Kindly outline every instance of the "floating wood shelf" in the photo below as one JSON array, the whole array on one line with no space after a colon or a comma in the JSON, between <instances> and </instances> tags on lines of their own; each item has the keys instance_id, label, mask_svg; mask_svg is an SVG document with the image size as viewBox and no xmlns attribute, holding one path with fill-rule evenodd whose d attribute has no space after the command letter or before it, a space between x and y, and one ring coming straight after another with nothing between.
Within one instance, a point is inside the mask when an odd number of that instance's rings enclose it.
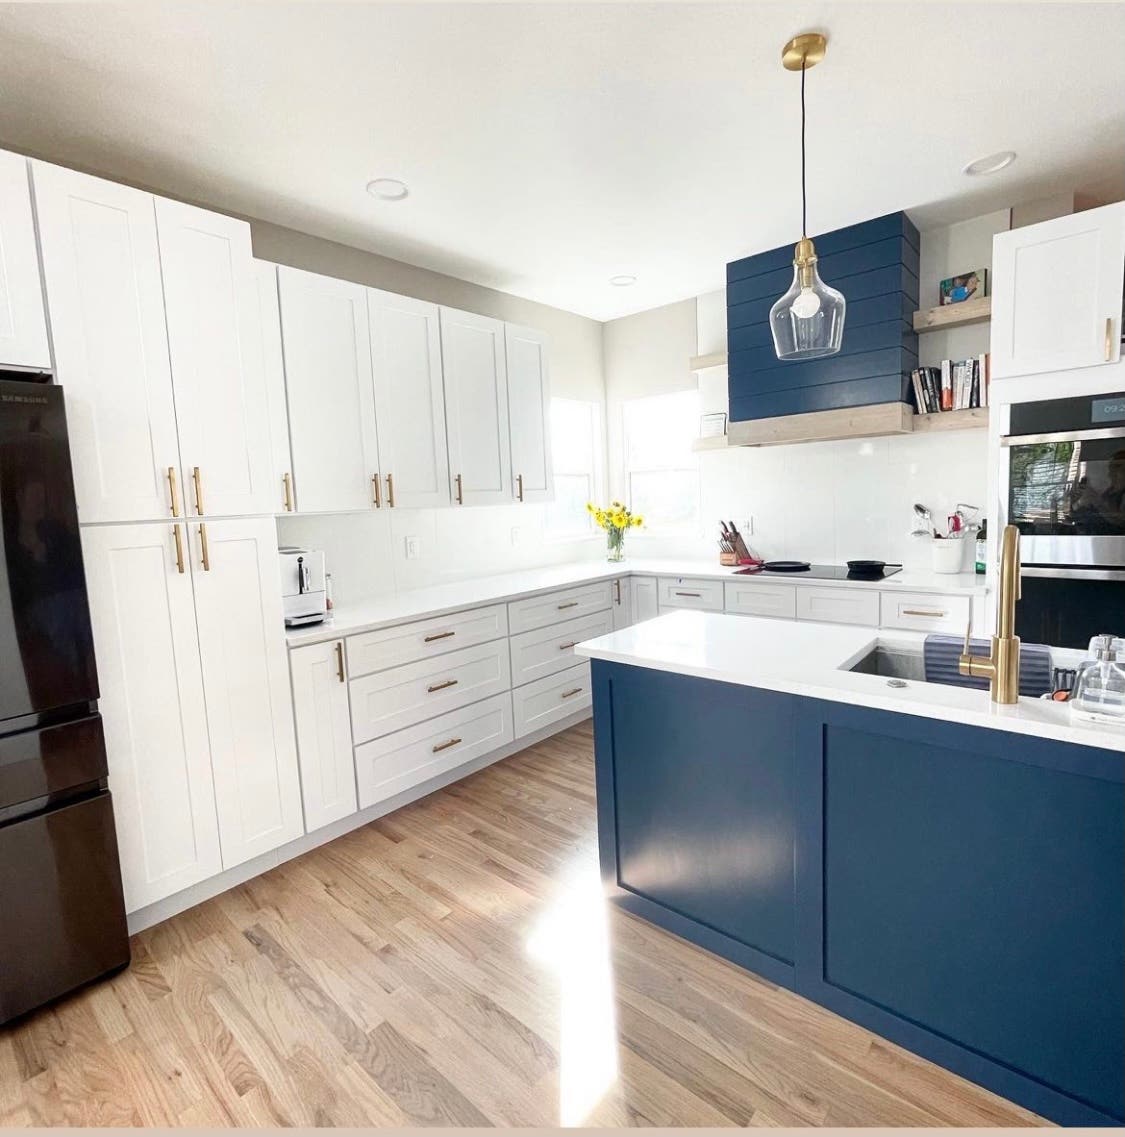
<instances>
[{"instance_id":1,"label":"floating wood shelf","mask_svg":"<svg viewBox=\"0 0 1125 1137\"><path fill-rule=\"evenodd\" d=\"M719 450L728 448L729 443L726 435L695 439L692 444L692 451L697 452Z\"/></svg>"},{"instance_id":2,"label":"floating wood shelf","mask_svg":"<svg viewBox=\"0 0 1125 1137\"><path fill-rule=\"evenodd\" d=\"M922 414L914 414L913 431L919 433L968 429L982 429L987 427L989 420L989 408L972 408L951 411Z\"/></svg>"},{"instance_id":3,"label":"floating wood shelf","mask_svg":"<svg viewBox=\"0 0 1125 1137\"><path fill-rule=\"evenodd\" d=\"M912 433L913 408L904 403L896 402L859 407L836 409L754 420L733 421L728 424L729 445L764 446Z\"/></svg>"},{"instance_id":4,"label":"floating wood shelf","mask_svg":"<svg viewBox=\"0 0 1125 1137\"><path fill-rule=\"evenodd\" d=\"M942 330L984 322L991 319L991 297L983 297L954 304L941 306L915 312L913 318L914 332L919 333Z\"/></svg>"},{"instance_id":5,"label":"floating wood shelf","mask_svg":"<svg viewBox=\"0 0 1125 1137\"><path fill-rule=\"evenodd\" d=\"M689 369L693 372L699 372L727 366L728 360L728 353L724 351L691 357L689 361Z\"/></svg>"}]
</instances>

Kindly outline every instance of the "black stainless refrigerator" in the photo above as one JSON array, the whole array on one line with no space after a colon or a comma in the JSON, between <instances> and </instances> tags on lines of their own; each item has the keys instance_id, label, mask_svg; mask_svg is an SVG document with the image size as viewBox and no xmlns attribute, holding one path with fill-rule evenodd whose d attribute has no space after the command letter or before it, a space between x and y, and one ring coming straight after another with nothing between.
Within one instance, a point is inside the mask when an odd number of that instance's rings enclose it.
<instances>
[{"instance_id":1,"label":"black stainless refrigerator","mask_svg":"<svg viewBox=\"0 0 1125 1137\"><path fill-rule=\"evenodd\" d=\"M101 720L96 707L98 687L62 388L22 381L0 380L0 821L0 1024L129 963L129 946Z\"/></svg>"}]
</instances>

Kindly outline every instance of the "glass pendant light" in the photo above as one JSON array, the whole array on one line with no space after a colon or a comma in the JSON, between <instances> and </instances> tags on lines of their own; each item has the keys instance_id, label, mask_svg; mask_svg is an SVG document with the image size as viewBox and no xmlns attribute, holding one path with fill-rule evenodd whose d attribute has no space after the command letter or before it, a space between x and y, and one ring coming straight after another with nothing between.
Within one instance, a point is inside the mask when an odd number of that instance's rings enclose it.
<instances>
[{"instance_id":1,"label":"glass pendant light","mask_svg":"<svg viewBox=\"0 0 1125 1137\"><path fill-rule=\"evenodd\" d=\"M807 214L805 140L805 72L823 59L826 51L826 40L823 35L812 33L796 36L783 50L783 66L788 70L801 70L801 165L802 237L795 247L793 281L791 287L770 309L770 324L777 358L785 360L805 360L834 354L840 350L845 317L846 303L844 296L821 280L817 268L817 257L813 243L807 235Z\"/></svg>"}]
</instances>

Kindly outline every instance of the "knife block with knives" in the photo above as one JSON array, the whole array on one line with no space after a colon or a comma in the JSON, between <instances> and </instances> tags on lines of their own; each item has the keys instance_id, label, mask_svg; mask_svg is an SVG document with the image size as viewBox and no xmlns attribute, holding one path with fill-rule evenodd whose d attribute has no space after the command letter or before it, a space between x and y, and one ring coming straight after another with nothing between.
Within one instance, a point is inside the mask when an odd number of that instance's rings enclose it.
<instances>
[{"instance_id":1,"label":"knife block with knives","mask_svg":"<svg viewBox=\"0 0 1125 1137\"><path fill-rule=\"evenodd\" d=\"M720 521L722 533L719 543L720 551L720 566L731 567L742 565L752 565L761 563L761 559L754 556L748 548L733 522Z\"/></svg>"}]
</instances>

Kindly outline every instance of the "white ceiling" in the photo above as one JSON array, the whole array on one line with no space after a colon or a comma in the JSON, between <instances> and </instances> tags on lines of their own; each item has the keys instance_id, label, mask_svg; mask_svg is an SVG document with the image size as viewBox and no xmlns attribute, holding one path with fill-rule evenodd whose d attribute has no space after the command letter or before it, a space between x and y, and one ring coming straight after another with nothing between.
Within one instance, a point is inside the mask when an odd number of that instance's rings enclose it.
<instances>
[{"instance_id":1,"label":"white ceiling","mask_svg":"<svg viewBox=\"0 0 1125 1137\"><path fill-rule=\"evenodd\" d=\"M1113 3L757 2L478 4L291 3L1 4L0 140L12 147L341 241L603 320L721 287L727 261L798 237L798 78L779 67L780 46L795 32L820 27L830 36L828 60L809 75L810 229L817 233L905 207L924 225L964 217L1053 191L1078 188L1112 199L1125 197L1125 6ZM992 178L970 179L959 173L966 161L1005 148L1020 153L1014 167ZM411 189L404 203L376 202L363 188L375 176L401 177ZM632 288L613 288L607 280L624 272L639 278Z\"/></svg>"}]
</instances>

